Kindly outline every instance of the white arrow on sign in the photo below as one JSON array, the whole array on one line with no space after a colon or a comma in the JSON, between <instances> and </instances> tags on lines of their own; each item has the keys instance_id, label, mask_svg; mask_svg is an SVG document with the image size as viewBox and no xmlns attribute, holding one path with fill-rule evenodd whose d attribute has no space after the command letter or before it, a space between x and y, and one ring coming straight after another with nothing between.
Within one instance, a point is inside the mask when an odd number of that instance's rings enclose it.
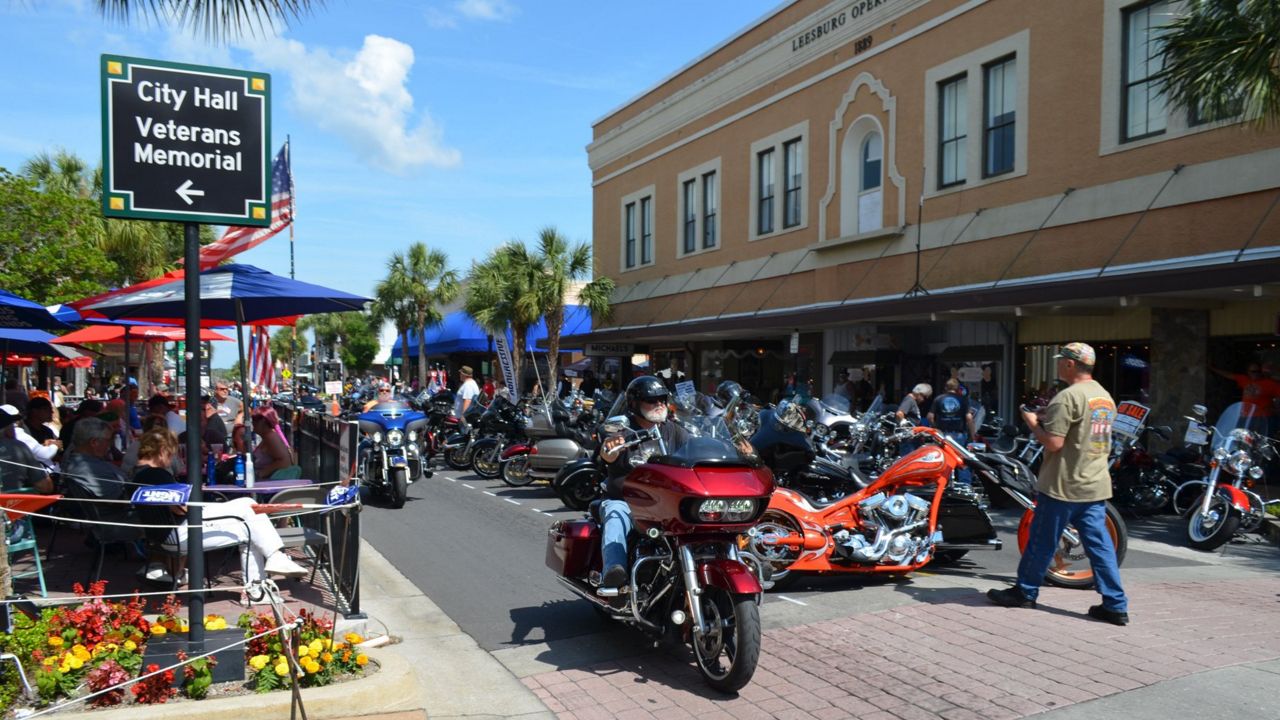
<instances>
[{"instance_id":1,"label":"white arrow on sign","mask_svg":"<svg viewBox=\"0 0 1280 720\"><path fill-rule=\"evenodd\" d=\"M176 192L183 201L188 205L193 204L191 196L204 196L206 191L191 189L193 181L189 179L176 188Z\"/></svg>"}]
</instances>

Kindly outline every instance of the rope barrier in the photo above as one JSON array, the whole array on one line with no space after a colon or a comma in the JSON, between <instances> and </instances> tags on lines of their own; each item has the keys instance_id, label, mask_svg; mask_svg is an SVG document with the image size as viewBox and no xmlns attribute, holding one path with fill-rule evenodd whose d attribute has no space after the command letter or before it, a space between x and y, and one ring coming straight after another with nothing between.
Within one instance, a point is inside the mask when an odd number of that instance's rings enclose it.
<instances>
[{"instance_id":1,"label":"rope barrier","mask_svg":"<svg viewBox=\"0 0 1280 720\"><path fill-rule=\"evenodd\" d=\"M66 472L59 469L56 473L64 477L112 483L137 487L153 487L150 484L115 478L101 478L93 476ZM42 465L31 465L12 460L0 458L0 463L26 469L31 469L49 472L49 467ZM308 485L299 487L323 487L342 484L343 481L327 481L325 482L314 482ZM264 478L264 482L269 481Z\"/></svg>"},{"instance_id":2,"label":"rope barrier","mask_svg":"<svg viewBox=\"0 0 1280 720\"><path fill-rule=\"evenodd\" d=\"M68 605L95 599L116 599L138 597L177 595L218 592L243 591L248 589L250 585L230 585L190 589L98 595L76 595L57 598L41 598L38 603L35 598L21 598L0 600L0 605L21 604L31 603L38 608L52 607L62 605Z\"/></svg>"}]
</instances>

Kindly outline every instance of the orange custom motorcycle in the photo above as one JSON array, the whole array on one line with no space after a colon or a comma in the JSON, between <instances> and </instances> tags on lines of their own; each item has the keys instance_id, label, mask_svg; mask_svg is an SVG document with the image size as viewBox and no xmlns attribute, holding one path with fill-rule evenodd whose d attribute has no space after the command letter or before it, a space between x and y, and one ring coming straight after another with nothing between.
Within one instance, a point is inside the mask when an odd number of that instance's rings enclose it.
<instances>
[{"instance_id":1,"label":"orange custom motorcycle","mask_svg":"<svg viewBox=\"0 0 1280 720\"><path fill-rule=\"evenodd\" d=\"M1034 510L1033 475L1019 460L997 453L976 453L930 427L900 428L899 439L913 438L925 444L898 460L868 486L827 504L792 489L777 487L759 523L741 541L754 556L772 565L772 588L779 588L803 573L904 573L916 570L935 558L953 561L973 549L1000 550L1002 545L986 512L984 498L967 487L950 484L955 470L962 465L1010 495L1026 509L1018 528L1019 551L1025 547ZM1066 587L1090 587L1094 581L1077 532L1070 525L1064 532L1046 581ZM1121 563L1126 549L1126 530L1117 510L1107 503L1107 523Z\"/></svg>"}]
</instances>

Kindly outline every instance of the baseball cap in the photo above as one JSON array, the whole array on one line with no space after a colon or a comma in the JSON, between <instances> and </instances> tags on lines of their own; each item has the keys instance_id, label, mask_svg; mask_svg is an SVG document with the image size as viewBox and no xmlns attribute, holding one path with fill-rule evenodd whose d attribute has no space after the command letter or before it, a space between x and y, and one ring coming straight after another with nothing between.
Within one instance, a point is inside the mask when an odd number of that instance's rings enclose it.
<instances>
[{"instance_id":1,"label":"baseball cap","mask_svg":"<svg viewBox=\"0 0 1280 720\"><path fill-rule=\"evenodd\" d=\"M1080 342L1073 342L1060 347L1059 352L1053 357L1069 359L1075 361L1080 364L1092 367L1096 364L1096 354L1094 350L1090 345Z\"/></svg>"},{"instance_id":2,"label":"baseball cap","mask_svg":"<svg viewBox=\"0 0 1280 720\"><path fill-rule=\"evenodd\" d=\"M20 414L15 406L8 404L0 405L0 429L5 428L17 422L20 418Z\"/></svg>"}]
</instances>

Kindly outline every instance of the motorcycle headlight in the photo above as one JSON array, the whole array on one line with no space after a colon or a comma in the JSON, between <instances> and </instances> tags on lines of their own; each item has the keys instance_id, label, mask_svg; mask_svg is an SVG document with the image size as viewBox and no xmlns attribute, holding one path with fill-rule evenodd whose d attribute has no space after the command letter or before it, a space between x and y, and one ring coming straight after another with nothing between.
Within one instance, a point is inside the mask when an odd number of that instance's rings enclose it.
<instances>
[{"instance_id":1,"label":"motorcycle headlight","mask_svg":"<svg viewBox=\"0 0 1280 720\"><path fill-rule=\"evenodd\" d=\"M701 522L713 523L718 522L732 523L749 521L755 514L757 506L757 500L749 498L725 499L712 498L702 501L697 510L697 519Z\"/></svg>"},{"instance_id":2,"label":"motorcycle headlight","mask_svg":"<svg viewBox=\"0 0 1280 720\"><path fill-rule=\"evenodd\" d=\"M1251 459L1249 453L1244 450L1239 450L1231 454L1227 462L1227 467L1233 474L1243 477L1245 473L1249 470L1251 463Z\"/></svg>"},{"instance_id":3,"label":"motorcycle headlight","mask_svg":"<svg viewBox=\"0 0 1280 720\"><path fill-rule=\"evenodd\" d=\"M1255 465L1248 470L1249 477L1255 480L1259 480L1263 478L1264 472L1262 468Z\"/></svg>"},{"instance_id":4,"label":"motorcycle headlight","mask_svg":"<svg viewBox=\"0 0 1280 720\"><path fill-rule=\"evenodd\" d=\"M382 432L373 432L372 438L375 443L380 443L382 440Z\"/></svg>"},{"instance_id":5,"label":"motorcycle headlight","mask_svg":"<svg viewBox=\"0 0 1280 720\"><path fill-rule=\"evenodd\" d=\"M390 446L395 447L399 447L404 441L404 432L398 429L393 429L387 432L387 441Z\"/></svg>"},{"instance_id":6,"label":"motorcycle headlight","mask_svg":"<svg viewBox=\"0 0 1280 720\"><path fill-rule=\"evenodd\" d=\"M417 440L418 435L416 430L411 430L408 434L409 441L413 442Z\"/></svg>"},{"instance_id":7,"label":"motorcycle headlight","mask_svg":"<svg viewBox=\"0 0 1280 720\"><path fill-rule=\"evenodd\" d=\"M1220 463L1227 458L1229 453L1223 448L1219 447L1214 450L1213 454L1213 458Z\"/></svg>"}]
</instances>

